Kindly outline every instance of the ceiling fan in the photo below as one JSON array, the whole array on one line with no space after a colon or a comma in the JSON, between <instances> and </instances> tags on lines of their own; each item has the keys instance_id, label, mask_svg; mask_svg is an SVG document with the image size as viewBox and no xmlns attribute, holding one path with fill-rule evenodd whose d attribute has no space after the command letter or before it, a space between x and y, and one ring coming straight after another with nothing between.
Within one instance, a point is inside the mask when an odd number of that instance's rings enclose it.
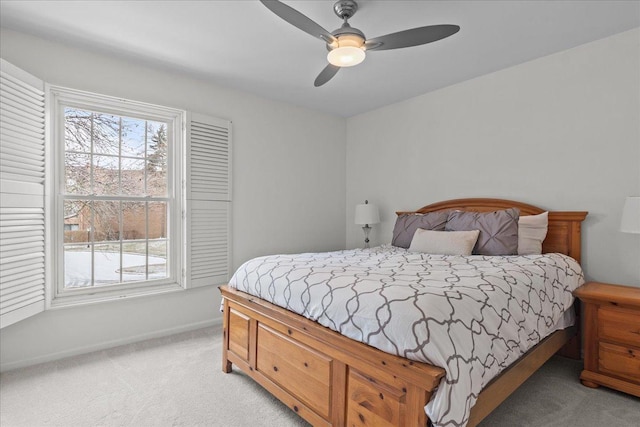
<instances>
[{"instance_id":1,"label":"ceiling fan","mask_svg":"<svg viewBox=\"0 0 640 427\"><path fill-rule=\"evenodd\" d=\"M348 20L356 13L358 6L355 0L338 0L333 7L335 14L344 21L340 28L330 32L303 14L289 6L277 0L259 0L270 10L284 20L307 33L324 41L329 51L327 57L329 64L323 69L314 82L314 86L318 87L328 82L343 67L349 67L361 63L365 58L367 51L386 50L415 46L429 43L443 39L456 33L460 30L460 26L445 24L420 27L393 33L367 40L362 31L349 25Z\"/></svg>"}]
</instances>

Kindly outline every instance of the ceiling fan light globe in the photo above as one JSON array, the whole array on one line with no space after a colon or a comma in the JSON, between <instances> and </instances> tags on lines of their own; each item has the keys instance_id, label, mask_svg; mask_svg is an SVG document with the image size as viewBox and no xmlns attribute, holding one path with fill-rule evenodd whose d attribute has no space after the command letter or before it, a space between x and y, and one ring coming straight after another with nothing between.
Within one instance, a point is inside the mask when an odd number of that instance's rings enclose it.
<instances>
[{"instance_id":1,"label":"ceiling fan light globe","mask_svg":"<svg viewBox=\"0 0 640 427\"><path fill-rule=\"evenodd\" d=\"M332 50L328 53L327 58L329 62L333 65L340 67L347 67L354 66L359 64L365 59L366 55L364 50L360 48L356 47L348 46L344 46Z\"/></svg>"}]
</instances>

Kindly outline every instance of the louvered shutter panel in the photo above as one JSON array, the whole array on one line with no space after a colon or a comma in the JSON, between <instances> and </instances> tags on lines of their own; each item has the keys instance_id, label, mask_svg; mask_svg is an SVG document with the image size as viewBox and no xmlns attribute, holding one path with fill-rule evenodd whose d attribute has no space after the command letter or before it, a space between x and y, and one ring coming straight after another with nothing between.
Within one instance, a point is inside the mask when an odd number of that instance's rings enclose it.
<instances>
[{"instance_id":1,"label":"louvered shutter panel","mask_svg":"<svg viewBox=\"0 0 640 427\"><path fill-rule=\"evenodd\" d=\"M45 184L45 118L44 85L42 81L0 58L0 248L0 329L45 310L45 214L44 210Z\"/></svg>"},{"instance_id":2,"label":"louvered shutter panel","mask_svg":"<svg viewBox=\"0 0 640 427\"><path fill-rule=\"evenodd\" d=\"M227 283L230 275L231 161L231 122L194 113L189 113L187 123L187 139L186 226L187 230L186 249L186 287L189 288Z\"/></svg>"}]
</instances>

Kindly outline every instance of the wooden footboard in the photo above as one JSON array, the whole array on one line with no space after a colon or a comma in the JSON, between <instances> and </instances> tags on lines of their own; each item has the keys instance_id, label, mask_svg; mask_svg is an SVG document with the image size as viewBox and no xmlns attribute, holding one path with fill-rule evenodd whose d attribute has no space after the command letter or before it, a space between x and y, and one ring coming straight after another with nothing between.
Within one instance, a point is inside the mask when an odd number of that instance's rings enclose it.
<instances>
[{"instance_id":1,"label":"wooden footboard","mask_svg":"<svg viewBox=\"0 0 640 427\"><path fill-rule=\"evenodd\" d=\"M230 372L233 363L303 418L315 426L426 426L427 420L424 408L445 372L440 368L391 355L364 344L349 339L316 323L252 296L224 286L220 288L224 299L224 338L222 366L224 372Z\"/></svg>"},{"instance_id":2,"label":"wooden footboard","mask_svg":"<svg viewBox=\"0 0 640 427\"><path fill-rule=\"evenodd\" d=\"M222 370L228 374L234 364L303 418L315 426L346 426L423 427L428 424L424 408L446 372L441 368L388 354L362 343L350 339L303 317L245 293L222 285L220 289L224 300L224 339L222 361ZM483 391L472 409L468 426L475 426L503 401L575 335L575 327L553 333L492 381Z\"/></svg>"}]
</instances>

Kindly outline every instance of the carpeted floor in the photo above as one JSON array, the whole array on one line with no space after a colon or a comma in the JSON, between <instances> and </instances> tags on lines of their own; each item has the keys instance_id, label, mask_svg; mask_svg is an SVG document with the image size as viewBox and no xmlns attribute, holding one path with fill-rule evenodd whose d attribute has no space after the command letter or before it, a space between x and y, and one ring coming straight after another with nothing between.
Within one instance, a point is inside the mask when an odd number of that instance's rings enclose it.
<instances>
[{"instance_id":1,"label":"carpeted floor","mask_svg":"<svg viewBox=\"0 0 640 427\"><path fill-rule=\"evenodd\" d=\"M0 377L0 426L65 426L217 426L234 427L257 426L291 427L308 425L242 373L222 374L220 361L221 335L219 327L200 330L142 342L3 373ZM555 357L483 422L481 427L544 426L592 426L623 427L640 425L640 399L602 388L594 390L581 386L577 378L581 367L579 362Z\"/></svg>"}]
</instances>

